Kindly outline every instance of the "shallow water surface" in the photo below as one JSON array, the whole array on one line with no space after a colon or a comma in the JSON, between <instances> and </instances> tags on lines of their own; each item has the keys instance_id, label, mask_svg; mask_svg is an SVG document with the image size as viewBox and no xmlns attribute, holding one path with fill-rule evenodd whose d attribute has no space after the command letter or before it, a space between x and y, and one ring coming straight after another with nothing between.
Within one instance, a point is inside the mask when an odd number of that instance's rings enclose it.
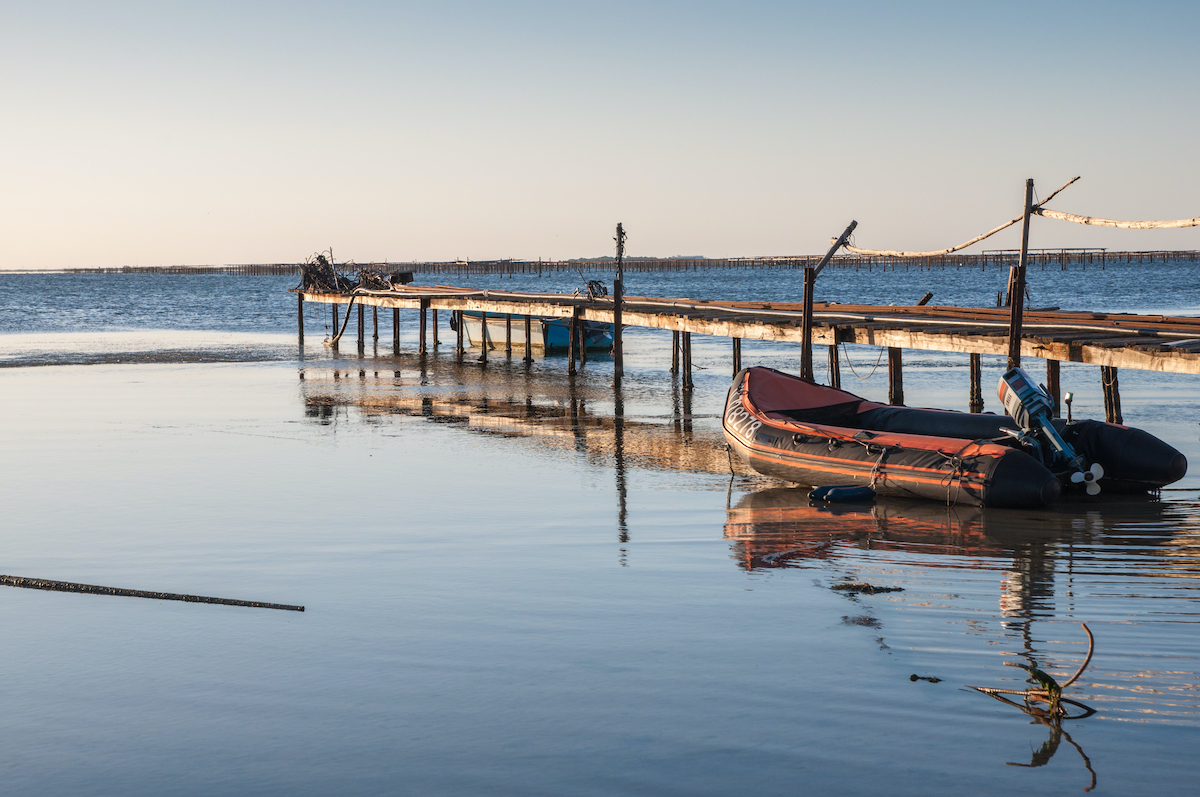
<instances>
[{"instance_id":1,"label":"shallow water surface","mask_svg":"<svg viewBox=\"0 0 1200 797\"><path fill-rule=\"evenodd\" d=\"M340 357L321 351L279 362L98 364L2 369L6 574L305 605L305 614L6 588L1 605L8 649L0 753L11 788L34 793L144 793L701 794L760 793L1075 793L1096 781L1094 793L1187 793L1199 772L1192 752L1200 738L1197 627L1200 587L1200 506L1188 498L1067 506L1046 512L1006 512L889 502L830 510L811 506L801 491L731 470L719 433L720 389L685 398L666 375L638 371L615 393L601 361L569 380L553 357L533 365L455 363L452 357ZM1087 651L1081 621L1096 634L1096 656L1069 695L1097 712L1054 729L966 686L1024 687L1023 672L1004 663L1031 663L1065 679ZM864 594L831 589L855 581L904 591Z\"/></svg>"}]
</instances>

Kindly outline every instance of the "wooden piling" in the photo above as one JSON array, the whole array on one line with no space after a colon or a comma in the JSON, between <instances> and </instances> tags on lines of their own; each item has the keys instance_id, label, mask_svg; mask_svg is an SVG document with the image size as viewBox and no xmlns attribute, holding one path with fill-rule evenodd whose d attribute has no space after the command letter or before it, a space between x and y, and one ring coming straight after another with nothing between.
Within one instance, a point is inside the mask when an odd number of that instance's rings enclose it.
<instances>
[{"instance_id":1,"label":"wooden piling","mask_svg":"<svg viewBox=\"0 0 1200 797\"><path fill-rule=\"evenodd\" d=\"M481 352L480 361L486 363L488 359L488 353L489 345L487 321L488 321L488 315L486 311L480 311L481 333Z\"/></svg>"},{"instance_id":2,"label":"wooden piling","mask_svg":"<svg viewBox=\"0 0 1200 797\"><path fill-rule=\"evenodd\" d=\"M392 319L393 341L393 348L394 354L400 354L400 312L399 308L393 308Z\"/></svg>"},{"instance_id":3,"label":"wooden piling","mask_svg":"<svg viewBox=\"0 0 1200 797\"><path fill-rule=\"evenodd\" d=\"M904 406L902 359L902 349L897 347L888 347L888 355L889 405Z\"/></svg>"},{"instance_id":4,"label":"wooden piling","mask_svg":"<svg viewBox=\"0 0 1200 797\"><path fill-rule=\"evenodd\" d=\"M338 349L339 313L339 305L336 303L332 303L332 325L331 348L336 351Z\"/></svg>"},{"instance_id":5,"label":"wooden piling","mask_svg":"<svg viewBox=\"0 0 1200 797\"><path fill-rule=\"evenodd\" d=\"M304 296L302 292L297 292L297 309L298 331L298 342L300 346L304 346Z\"/></svg>"},{"instance_id":6,"label":"wooden piling","mask_svg":"<svg viewBox=\"0 0 1200 797\"><path fill-rule=\"evenodd\" d=\"M576 373L576 357L578 342L578 317L579 309L576 307L573 312L569 325L568 368L568 373L572 375Z\"/></svg>"},{"instance_id":7,"label":"wooden piling","mask_svg":"<svg viewBox=\"0 0 1200 797\"><path fill-rule=\"evenodd\" d=\"M373 337L373 341L378 341L379 337L378 320L378 306L372 306Z\"/></svg>"},{"instance_id":8,"label":"wooden piling","mask_svg":"<svg viewBox=\"0 0 1200 797\"><path fill-rule=\"evenodd\" d=\"M461 311L452 311L452 317L455 321L456 341L455 355L457 360L461 362L464 355L464 332L462 315Z\"/></svg>"},{"instance_id":9,"label":"wooden piling","mask_svg":"<svg viewBox=\"0 0 1200 797\"><path fill-rule=\"evenodd\" d=\"M1033 206L1033 179L1029 178L1026 183L1021 248L1016 271L1010 275L1010 319L1007 368L1012 369L1020 366L1021 360L1020 342L1021 342L1026 270L1028 259L1029 224Z\"/></svg>"},{"instance_id":10,"label":"wooden piling","mask_svg":"<svg viewBox=\"0 0 1200 797\"><path fill-rule=\"evenodd\" d=\"M625 236L622 224L618 222L616 230L616 272L614 280L613 301L613 315L614 319L613 330L613 347L612 351L614 372L614 379L620 379L623 374L623 348L622 325L622 312L624 284L623 277L623 259Z\"/></svg>"},{"instance_id":11,"label":"wooden piling","mask_svg":"<svg viewBox=\"0 0 1200 797\"><path fill-rule=\"evenodd\" d=\"M511 359L512 353L512 313L505 313L505 352L507 357Z\"/></svg>"},{"instance_id":12,"label":"wooden piling","mask_svg":"<svg viewBox=\"0 0 1200 797\"><path fill-rule=\"evenodd\" d=\"M735 376L742 370L741 361L741 338L735 338L730 339L732 340L732 366L733 376Z\"/></svg>"},{"instance_id":13,"label":"wooden piling","mask_svg":"<svg viewBox=\"0 0 1200 797\"><path fill-rule=\"evenodd\" d=\"M670 371L671 374L677 374L679 371L680 334L678 330L672 330L672 351Z\"/></svg>"},{"instance_id":14,"label":"wooden piling","mask_svg":"<svg viewBox=\"0 0 1200 797\"><path fill-rule=\"evenodd\" d=\"M360 303L357 305L358 309L357 319L358 347L361 350L365 349L365 319L364 306Z\"/></svg>"},{"instance_id":15,"label":"wooden piling","mask_svg":"<svg viewBox=\"0 0 1200 797\"><path fill-rule=\"evenodd\" d=\"M691 333L686 331L682 333L683 377L683 388L688 391L692 390L694 385L692 375L692 364Z\"/></svg>"},{"instance_id":16,"label":"wooden piling","mask_svg":"<svg viewBox=\"0 0 1200 797\"><path fill-rule=\"evenodd\" d=\"M812 353L813 297L815 288L816 270L812 268L805 268L803 280L802 309L801 378L812 381L814 377Z\"/></svg>"},{"instance_id":17,"label":"wooden piling","mask_svg":"<svg viewBox=\"0 0 1200 797\"><path fill-rule=\"evenodd\" d=\"M1123 418L1119 394L1118 371L1117 367L1101 366L1101 374L1106 422L1118 424L1123 424Z\"/></svg>"},{"instance_id":18,"label":"wooden piling","mask_svg":"<svg viewBox=\"0 0 1200 797\"><path fill-rule=\"evenodd\" d=\"M422 298L419 303L419 331L418 354L423 357L427 351L427 310L429 306L429 300L426 298ZM460 333L460 350L461 348L461 331ZM461 317L460 319L460 331L461 329Z\"/></svg>"},{"instance_id":19,"label":"wooden piling","mask_svg":"<svg viewBox=\"0 0 1200 797\"><path fill-rule=\"evenodd\" d=\"M837 389L841 389L840 368L838 345L836 343L828 345L828 359L829 385Z\"/></svg>"},{"instance_id":20,"label":"wooden piling","mask_svg":"<svg viewBox=\"0 0 1200 797\"><path fill-rule=\"evenodd\" d=\"M531 331L532 325L530 316L527 313L524 317L525 348L524 355L524 362L528 364L532 363L532 336Z\"/></svg>"},{"instance_id":21,"label":"wooden piling","mask_svg":"<svg viewBox=\"0 0 1200 797\"><path fill-rule=\"evenodd\" d=\"M969 355L970 359L970 379L969 412L977 414L983 412L984 404L982 393L981 370L981 355L977 353L973 353Z\"/></svg>"},{"instance_id":22,"label":"wooden piling","mask_svg":"<svg viewBox=\"0 0 1200 797\"><path fill-rule=\"evenodd\" d=\"M1053 402L1052 417L1056 418L1061 417L1060 367L1059 361L1047 359L1046 362L1046 388Z\"/></svg>"},{"instance_id":23,"label":"wooden piling","mask_svg":"<svg viewBox=\"0 0 1200 797\"><path fill-rule=\"evenodd\" d=\"M432 343L435 348L440 344L438 325L438 309L431 309L431 319Z\"/></svg>"}]
</instances>

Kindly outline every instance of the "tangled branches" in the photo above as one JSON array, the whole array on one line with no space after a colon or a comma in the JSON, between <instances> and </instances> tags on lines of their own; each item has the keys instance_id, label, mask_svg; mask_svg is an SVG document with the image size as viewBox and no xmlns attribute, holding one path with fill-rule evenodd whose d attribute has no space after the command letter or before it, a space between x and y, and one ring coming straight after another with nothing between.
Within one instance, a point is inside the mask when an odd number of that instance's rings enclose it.
<instances>
[{"instance_id":1,"label":"tangled branches","mask_svg":"<svg viewBox=\"0 0 1200 797\"><path fill-rule=\"evenodd\" d=\"M301 265L301 282L298 287L304 291L314 293L347 293L357 287L358 283L345 274L338 271L333 261L332 248L323 252L316 253ZM351 262L342 265L353 265Z\"/></svg>"},{"instance_id":2,"label":"tangled branches","mask_svg":"<svg viewBox=\"0 0 1200 797\"><path fill-rule=\"evenodd\" d=\"M1019 667L1026 670L1038 686L1022 690L1010 690L974 686L968 687L1015 706L1031 716L1057 724L1063 719L1077 719L1094 714L1094 710L1076 701L1062 698L1062 690L1076 681L1090 663L1094 648L1094 637L1086 624L1081 624L1089 640L1088 652L1082 664L1073 676L1061 685L1056 682L1054 678L1033 666L1012 662L1005 662L1006 665ZM1068 716L1065 704L1070 704L1084 711L1082 715ZM1001 696L1007 694L1018 695L1024 697L1023 706ZM1045 710L1036 704L1047 704Z\"/></svg>"}]
</instances>

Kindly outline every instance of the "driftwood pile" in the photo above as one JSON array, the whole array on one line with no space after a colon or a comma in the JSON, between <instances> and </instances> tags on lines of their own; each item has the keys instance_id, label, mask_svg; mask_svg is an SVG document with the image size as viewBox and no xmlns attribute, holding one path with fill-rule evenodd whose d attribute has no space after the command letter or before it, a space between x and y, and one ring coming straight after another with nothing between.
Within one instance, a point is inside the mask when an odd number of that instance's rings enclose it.
<instances>
[{"instance_id":1,"label":"driftwood pile","mask_svg":"<svg viewBox=\"0 0 1200 797\"><path fill-rule=\"evenodd\" d=\"M313 255L301 265L301 282L297 289L312 293L350 293L359 288L370 290L389 290L398 285L413 281L411 272L397 272L389 274L367 269L358 269L352 277L349 270L355 266L351 260L339 265L335 264L331 249Z\"/></svg>"}]
</instances>

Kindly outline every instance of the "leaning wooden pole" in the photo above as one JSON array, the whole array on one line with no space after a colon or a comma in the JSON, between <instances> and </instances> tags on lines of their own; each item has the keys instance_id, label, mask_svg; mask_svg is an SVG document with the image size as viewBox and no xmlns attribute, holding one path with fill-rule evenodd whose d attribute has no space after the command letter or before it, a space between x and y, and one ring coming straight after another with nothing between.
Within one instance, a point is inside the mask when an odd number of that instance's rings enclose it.
<instances>
[{"instance_id":1,"label":"leaning wooden pole","mask_svg":"<svg viewBox=\"0 0 1200 797\"><path fill-rule=\"evenodd\" d=\"M815 268L804 268L803 291L801 377L813 381L812 342L813 310L813 296L816 279L838 250L844 246L858 224L854 219L834 243Z\"/></svg>"},{"instance_id":2,"label":"leaning wooden pole","mask_svg":"<svg viewBox=\"0 0 1200 797\"><path fill-rule=\"evenodd\" d=\"M613 298L613 346L612 351L614 371L614 378L619 379L623 374L622 310L624 285L623 280L623 263L624 245L626 236L622 224L618 223L616 229L616 273L614 281Z\"/></svg>"},{"instance_id":3,"label":"leaning wooden pole","mask_svg":"<svg viewBox=\"0 0 1200 797\"><path fill-rule=\"evenodd\" d=\"M1021 363L1021 342L1028 249L1030 217L1033 209L1033 179L1029 178L1026 183L1021 246L1019 259L1016 268L1014 279L1010 279L1010 318L1007 369L1019 367Z\"/></svg>"}]
</instances>

